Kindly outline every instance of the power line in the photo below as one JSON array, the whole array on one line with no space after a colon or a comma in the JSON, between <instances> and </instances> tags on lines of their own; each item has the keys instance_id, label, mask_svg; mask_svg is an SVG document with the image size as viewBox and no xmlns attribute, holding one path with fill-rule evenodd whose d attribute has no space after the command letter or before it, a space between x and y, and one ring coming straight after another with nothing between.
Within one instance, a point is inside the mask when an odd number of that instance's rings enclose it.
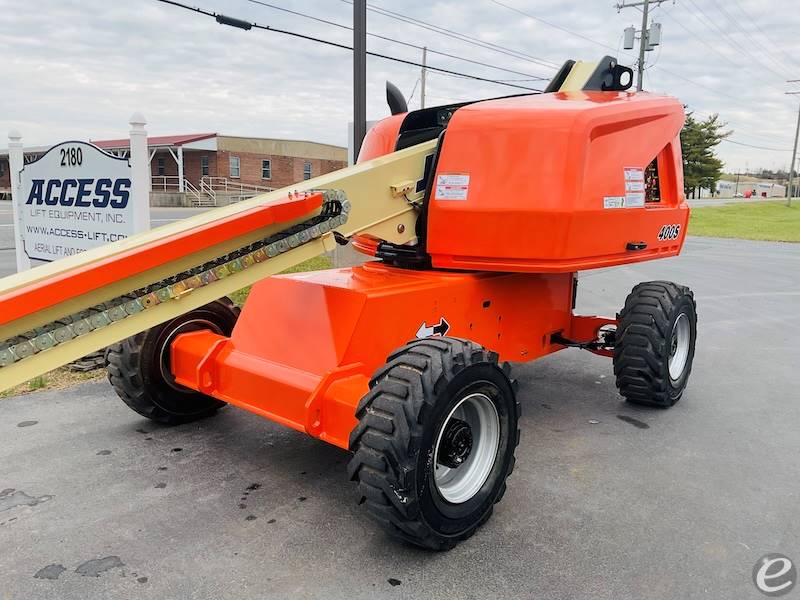
<instances>
[{"instance_id":1,"label":"power line","mask_svg":"<svg viewBox=\"0 0 800 600\"><path fill-rule=\"evenodd\" d=\"M582 34L546 20L542 18L517 8L496 0L489 0L495 4L518 14L540 22L553 28L585 40L589 42L614 51L618 52L618 47L614 47L594 39ZM623 52L621 53L631 58L636 58L632 54Z\"/></svg>"},{"instance_id":2,"label":"power line","mask_svg":"<svg viewBox=\"0 0 800 600\"><path fill-rule=\"evenodd\" d=\"M541 22L549 26L574 36L579 37L598 46L618 52L618 47L614 47L589 37L580 33L550 22L528 12L515 8L497 0L489 0L494 3L511 11ZM656 67L662 71L693 85L701 87L721 96L722 96L718 91L711 87L695 81L665 68L660 65ZM620 54L636 60L635 55L624 52Z\"/></svg>"},{"instance_id":3,"label":"power line","mask_svg":"<svg viewBox=\"0 0 800 600\"><path fill-rule=\"evenodd\" d=\"M291 36L350 51L353 47L312 36L228 17L220 14L184 4L175 0L156 0L156 1L210 17L214 18L219 22L246 29L253 28ZM459 78L464 78L537 92L542 92L537 89L518 85L508 80L500 80L485 78L452 70L427 65L428 69L441 74ZM366 52L371 56L411 66L422 67L421 63L373 52ZM755 145L728 139L723 140L728 142L757 149L782 152L788 150ZM664 69L664 71L693 84L705 87L721 97L731 100L734 99L719 93L713 89L671 72ZM551 25L557 28L578 36L603 46L608 47L601 43L556 25ZM349 27L329 21L312 17L317 20L348 29ZM495 0L491 0L502 6L507 6ZM348 0L340 0L349 4ZM254 2L260 4L268 4L260 2ZM368 7L371 11L375 7ZM408 21L415 21L410 17ZM289 12L298 12L285 9Z\"/></svg>"},{"instance_id":4,"label":"power line","mask_svg":"<svg viewBox=\"0 0 800 600\"><path fill-rule=\"evenodd\" d=\"M688 0L703 16L708 24L725 38L727 38L732 45L737 47L744 53L752 58L754 62L758 62L767 70L771 72L782 80L784 79L784 75L779 73L763 62L746 47L740 43L720 26L710 17L706 11L693 0Z\"/></svg>"},{"instance_id":5,"label":"power line","mask_svg":"<svg viewBox=\"0 0 800 600\"><path fill-rule=\"evenodd\" d=\"M781 68L783 68L789 71L788 64L781 64L781 59L777 55L773 54L772 50L762 43L756 36L752 36L733 15L729 12L725 6L714 0L714 3L718 8L726 17L735 28L759 46L765 57L772 60Z\"/></svg>"},{"instance_id":6,"label":"power line","mask_svg":"<svg viewBox=\"0 0 800 600\"><path fill-rule=\"evenodd\" d=\"M687 26L669 11L665 11L661 13L693 37L692 39L698 41L725 60L731 65L736 68L750 71L760 77L764 75L763 71L745 62L744 64L735 61L715 46L706 41L703 36L696 33ZM765 79L764 84L778 90L777 86Z\"/></svg>"},{"instance_id":7,"label":"power line","mask_svg":"<svg viewBox=\"0 0 800 600\"><path fill-rule=\"evenodd\" d=\"M367 9L384 16L410 24L475 45L486 48L488 47L480 40L427 23L411 17L383 9L369 3ZM553 23L495 0L490 0L503 7L543 23L572 35L579 37L604 48L613 50L616 54L619 49L579 33ZM688 78L658 64L657 68L664 72L693 85L707 90L721 97L736 103L736 99L721 93L714 88ZM495 47L488 49L515 57L519 59L533 61L533 58L525 58L526 55L520 56L517 51L493 44L485 43ZM352 0L339 0L347 4L352 4ZM621 53L631 58L636 58L628 53ZM738 100L742 107L746 104ZM459 35L464 37L459 39Z\"/></svg>"},{"instance_id":8,"label":"power line","mask_svg":"<svg viewBox=\"0 0 800 600\"><path fill-rule=\"evenodd\" d=\"M728 138L722 138L721 141L723 141L734 144L751 148L770 151L785 152L791 152L791 149L781 148L767 147L749 144L743 142L739 142Z\"/></svg>"},{"instance_id":9,"label":"power line","mask_svg":"<svg viewBox=\"0 0 800 600\"><path fill-rule=\"evenodd\" d=\"M561 66L545 59L489 42L436 25L374 5L370 3L368 10L389 18L403 22L429 31L483 48L552 69L556 70ZM352 0L339 0L346 4L352 4Z\"/></svg>"},{"instance_id":10,"label":"power line","mask_svg":"<svg viewBox=\"0 0 800 600\"><path fill-rule=\"evenodd\" d=\"M618 49L582 34L556 24L541 18L528 12L518 9L498 0L489 0L493 3L519 14L541 22L547 25L574 36L579 37L592 43L605 48L613 50L617 53ZM684 76L679 73L672 71L661 65L652 65L657 69L674 77L697 87L707 90L715 95L728 101L743 106L750 107L750 105L735 97L721 92L715 88ZM627 53L622 53L631 58L633 56Z\"/></svg>"},{"instance_id":11,"label":"power line","mask_svg":"<svg viewBox=\"0 0 800 600\"><path fill-rule=\"evenodd\" d=\"M383 9L374 5L368 4L368 10L375 12L384 16L444 35L472 43L454 35L464 35L441 28L408 16ZM613 50L617 55L619 48L610 46L599 41L546 20L527 12L517 9L497 0L490 0L496 4L518 14L534 19L561 31L581 38L601 47ZM705 89L719 97L739 105L749 107L749 105L735 97L721 92L715 88L693 80L678 73L672 71L660 65L651 65L674 77L694 86ZM339 0L347 4L351 4L351 0ZM512 56L519 58L512 49ZM632 56L626 52L622 55Z\"/></svg>"},{"instance_id":12,"label":"power line","mask_svg":"<svg viewBox=\"0 0 800 600\"><path fill-rule=\"evenodd\" d=\"M428 48L427 52L449 58L518 75L522 75L529 78L523 81L549 81L550 78L537 76L532 74L511 69L459 56ZM277 5L259 0L246 0L251 3L315 21L349 31L352 31L352 27L339 23L290 9ZM367 31L368 36L390 42L395 43L418 50L422 50L423 46L396 39Z\"/></svg>"},{"instance_id":13,"label":"power line","mask_svg":"<svg viewBox=\"0 0 800 600\"><path fill-rule=\"evenodd\" d=\"M739 1L740 0L734 0L734 3L738 6L739 10L743 13L750 23L763 35L765 39L769 40L770 36L765 32L763 30L755 19L747 12ZM793 63L798 67L800 67L800 63L795 62L792 56L785 52L781 52L789 61ZM767 47L766 44L762 46Z\"/></svg>"},{"instance_id":14,"label":"power line","mask_svg":"<svg viewBox=\"0 0 800 600\"><path fill-rule=\"evenodd\" d=\"M569 29L553 23L495 0L491 1L516 13L523 15L570 34L579 37L604 48L612 50L618 54L618 47L614 47ZM454 36L444 32L450 32L450 30L431 25L423 21L371 5L367 5L369 10L388 17L445 35ZM659 65L655 68L693 85L707 90L723 98L736 102L735 98L722 94L714 88L688 78L665 67ZM530 60L516 54L516 50L511 50L492 44L490 45L510 51L494 50L524 60ZM483 47L482 42L474 39L470 40L468 36L464 36L468 39L454 38ZM623 52L622 55L636 59L633 55ZM352 4L351 0L339 0L347 4ZM744 106L743 102L737 102Z\"/></svg>"},{"instance_id":15,"label":"power line","mask_svg":"<svg viewBox=\"0 0 800 600\"><path fill-rule=\"evenodd\" d=\"M245 29L257 29L286 35L350 51L354 50L351 46L299 33L247 21L184 4L175 0L155 0L155 1L177 7L213 18L219 23ZM479 81L541 93L542 90L512 83L504 82L433 66L426 65L427 69L437 72L460 76ZM367 51L367 55L411 66L422 67L421 63L375 52Z\"/></svg>"},{"instance_id":16,"label":"power line","mask_svg":"<svg viewBox=\"0 0 800 600\"><path fill-rule=\"evenodd\" d=\"M774 143L776 142L783 143L783 140L776 139L776 136L751 133L744 133L736 128L736 123L726 119L724 124L727 126L733 126L737 137L751 138L757 142L757 144L763 144L765 141ZM701 109L691 108L687 104L687 113L705 115L705 117L709 117L716 113L712 113Z\"/></svg>"},{"instance_id":17,"label":"power line","mask_svg":"<svg viewBox=\"0 0 800 600\"><path fill-rule=\"evenodd\" d=\"M678 19L667 12L662 13L679 26L693 37L693 39L698 41L730 63L732 65L738 68L747 68L747 66L734 61L726 54L721 51L715 46L706 41L703 36L699 35L690 29Z\"/></svg>"},{"instance_id":18,"label":"power line","mask_svg":"<svg viewBox=\"0 0 800 600\"><path fill-rule=\"evenodd\" d=\"M581 38L585 40L618 53L619 48L610 46L589 37L508 5L498 0L489 0L496 4L517 13L541 22L549 26L567 33ZM692 80L686 77L660 66L654 64L650 67L656 67L671 75L687 82L693 85L704 88L724 99L738 102L735 98L721 93L717 90L711 87ZM384 11L379 13L404 22L418 25L419 23L428 24L412 18L383 9L378 9ZM755 148L767 150L784 151L779 149L747 144L726 139L726 141L736 144L749 146ZM368 10L374 10L378 7L368 5ZM349 0L340 0L349 4ZM627 53L621 53L625 55L633 56ZM738 104L745 105L742 101Z\"/></svg>"},{"instance_id":19,"label":"power line","mask_svg":"<svg viewBox=\"0 0 800 600\"><path fill-rule=\"evenodd\" d=\"M618 53L618 47L612 47L574 31L568 29L551 22L515 8L497 0L489 0L494 3L520 14L526 16L572 35L574 35L595 44L612 50ZM736 102L735 98L722 93L715 89L668 70L662 67L659 67L665 72L685 81L690 84L705 88L722 98ZM386 15L401 21L413 24L418 20L383 9L379 9L385 11ZM753 145L726 139L732 143L749 146L755 148L767 150L784 151L779 149ZM372 5L368 5L368 10L373 10L378 7ZM449 76L458 78L460 76L452 74ZM349 4L349 0L340 0ZM650 67L657 67L655 63ZM744 102L738 102L744 106Z\"/></svg>"}]
</instances>

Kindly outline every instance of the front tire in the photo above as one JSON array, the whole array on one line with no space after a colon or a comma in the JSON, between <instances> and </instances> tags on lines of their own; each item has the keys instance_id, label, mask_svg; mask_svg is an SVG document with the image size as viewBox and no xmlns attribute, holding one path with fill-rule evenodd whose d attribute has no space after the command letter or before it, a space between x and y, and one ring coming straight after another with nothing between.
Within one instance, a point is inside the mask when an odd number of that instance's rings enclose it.
<instances>
[{"instance_id":1,"label":"front tire","mask_svg":"<svg viewBox=\"0 0 800 600\"><path fill-rule=\"evenodd\" d=\"M655 281L637 284L627 298L624 307L619 316L613 360L617 386L622 396L630 403L665 408L673 406L681 397L686 387L691 370L695 349L697 315L693 293L689 288L666 281Z\"/></svg>"},{"instance_id":2,"label":"front tire","mask_svg":"<svg viewBox=\"0 0 800 600\"><path fill-rule=\"evenodd\" d=\"M369 514L394 536L425 548L444 551L471 536L492 514L494 504L501 499L506 489L506 479L513 470L515 449L519 441L518 420L520 410L506 367L500 368L497 355L469 341L452 338L436 338L411 342L391 355L386 365L377 372L370 383L371 390L359 404L356 415L359 421L349 440L354 456L348 466L349 477L357 481Z\"/></svg>"},{"instance_id":3,"label":"front tire","mask_svg":"<svg viewBox=\"0 0 800 600\"><path fill-rule=\"evenodd\" d=\"M226 403L184 387L174 382L169 365L169 346L177 334L206 329L229 337L241 311L226 297L191 311L164 323L108 347L105 356L108 379L115 391L127 406L142 416L165 425L176 425L211 416Z\"/></svg>"}]
</instances>

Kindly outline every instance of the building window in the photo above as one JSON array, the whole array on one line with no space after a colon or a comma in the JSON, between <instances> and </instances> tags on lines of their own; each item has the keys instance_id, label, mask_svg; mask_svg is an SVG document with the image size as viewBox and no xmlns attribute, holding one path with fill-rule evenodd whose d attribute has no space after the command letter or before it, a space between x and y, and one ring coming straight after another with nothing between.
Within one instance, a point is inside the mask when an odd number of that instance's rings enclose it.
<instances>
[{"instance_id":1,"label":"building window","mask_svg":"<svg viewBox=\"0 0 800 600\"><path fill-rule=\"evenodd\" d=\"M163 157L158 157L157 160L157 172L158 176L164 176L165 174L165 158Z\"/></svg>"},{"instance_id":2,"label":"building window","mask_svg":"<svg viewBox=\"0 0 800 600\"><path fill-rule=\"evenodd\" d=\"M262 178L267 180L271 179L271 161L267 159L262 159Z\"/></svg>"},{"instance_id":3,"label":"building window","mask_svg":"<svg viewBox=\"0 0 800 600\"><path fill-rule=\"evenodd\" d=\"M240 158L237 156L231 156L229 160L229 169L231 178L240 178Z\"/></svg>"},{"instance_id":4,"label":"building window","mask_svg":"<svg viewBox=\"0 0 800 600\"><path fill-rule=\"evenodd\" d=\"M201 176L209 176L209 158L206 154L200 157L201 171Z\"/></svg>"},{"instance_id":5,"label":"building window","mask_svg":"<svg viewBox=\"0 0 800 600\"><path fill-rule=\"evenodd\" d=\"M312 165L309 161L304 163L303 172L303 179L306 180L310 179L312 176Z\"/></svg>"},{"instance_id":6,"label":"building window","mask_svg":"<svg viewBox=\"0 0 800 600\"><path fill-rule=\"evenodd\" d=\"M0 161L0 177L2 177L5 173L5 163L4 161Z\"/></svg>"}]
</instances>

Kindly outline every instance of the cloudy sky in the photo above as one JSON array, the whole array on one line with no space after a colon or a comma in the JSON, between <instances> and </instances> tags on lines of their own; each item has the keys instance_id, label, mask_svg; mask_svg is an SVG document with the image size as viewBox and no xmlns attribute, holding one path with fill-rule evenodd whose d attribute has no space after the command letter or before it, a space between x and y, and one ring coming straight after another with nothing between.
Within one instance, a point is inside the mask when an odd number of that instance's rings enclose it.
<instances>
[{"instance_id":1,"label":"cloudy sky","mask_svg":"<svg viewBox=\"0 0 800 600\"><path fill-rule=\"evenodd\" d=\"M218 25L213 19L150 0L0 0L0 147L5 147L5 131L19 129L27 145L47 144L67 139L100 139L126 136L128 118L135 110L146 114L150 134L204 132L304 139L346 145L346 126L351 114L352 54L344 50L268 31L244 31ZM652 13L663 26L663 45L649 54L644 88L677 96L701 117L717 111L734 133L718 150L728 169L788 168L799 96L787 96L785 79L800 79L800 13L787 11L790 2L775 0L669 0ZM403 2L375 0L368 16L368 31L406 44L370 37L368 44L371 51L417 62L421 57L417 46L492 66L483 66L431 52L429 65L537 89L566 58L594 60L605 54L617 54L623 64L632 65L635 57L621 49L622 29L642 19L636 8L617 12L610 0L408 0ZM247 0L185 0L193 6L345 44L352 42L349 30L288 13ZM391 79L419 106L418 68L373 57L368 61L368 117L385 117L384 82ZM516 88L430 72L427 88L429 105L520 92ZM352 22L352 6L345 0L263 0L267 3L344 25ZM401 20L380 13L385 8L408 18ZM471 43L454 37L452 32L469 36Z\"/></svg>"}]
</instances>

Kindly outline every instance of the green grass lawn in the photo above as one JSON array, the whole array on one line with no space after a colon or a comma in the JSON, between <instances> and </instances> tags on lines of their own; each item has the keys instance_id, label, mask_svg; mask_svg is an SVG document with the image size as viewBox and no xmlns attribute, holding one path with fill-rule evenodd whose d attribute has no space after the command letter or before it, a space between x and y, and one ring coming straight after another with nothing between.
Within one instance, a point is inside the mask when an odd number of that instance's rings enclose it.
<instances>
[{"instance_id":1,"label":"green grass lawn","mask_svg":"<svg viewBox=\"0 0 800 600\"><path fill-rule=\"evenodd\" d=\"M327 255L321 255L303 262L282 272L283 274L311 271L328 269L332 267L332 261ZM230 294L231 299L239 306L243 305L250 291L250 286Z\"/></svg>"},{"instance_id":2,"label":"green grass lawn","mask_svg":"<svg viewBox=\"0 0 800 600\"><path fill-rule=\"evenodd\" d=\"M687 235L773 241L800 242L800 202L794 202L791 208L786 206L784 202L762 202L730 204L717 207L692 208Z\"/></svg>"}]
</instances>

